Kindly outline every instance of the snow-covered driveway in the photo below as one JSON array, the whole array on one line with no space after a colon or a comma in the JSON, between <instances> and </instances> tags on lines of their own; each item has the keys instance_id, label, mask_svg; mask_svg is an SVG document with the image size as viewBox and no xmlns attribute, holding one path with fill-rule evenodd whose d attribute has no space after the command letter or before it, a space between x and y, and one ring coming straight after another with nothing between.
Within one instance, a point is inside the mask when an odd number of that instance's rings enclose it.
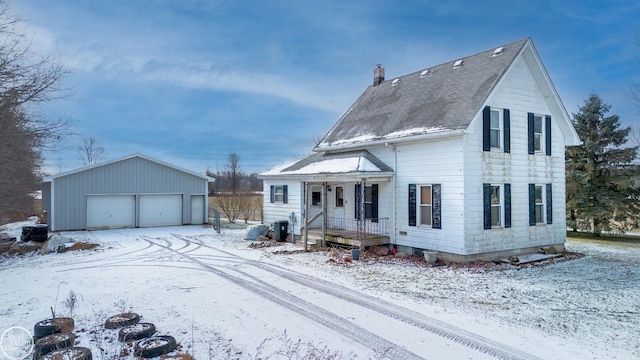
<instances>
[{"instance_id":1,"label":"snow-covered driveway","mask_svg":"<svg viewBox=\"0 0 640 360\"><path fill-rule=\"evenodd\" d=\"M11 289L0 296L0 316L3 324L28 327L49 316L51 306L64 316L68 310L62 304L71 289L81 296L75 317L81 344L94 349L94 358L101 359L120 352L122 346L99 327L106 317L125 310L137 312L157 326L160 332L172 335L198 359L207 358L221 359L265 357L283 349L286 338L311 343L316 347L341 352L345 358L383 358L382 354L391 359L432 358L478 359L491 358L603 358L626 358L639 352L637 347L612 351L613 343L596 346L579 338L563 337L532 320L548 321L546 312L556 312L559 320L569 326L577 326L566 316L580 316L573 300L567 301L568 307L550 303L543 287L556 286L532 275L530 287L521 289L519 271L496 271L486 274L432 268L359 262L346 267L327 264L325 253L278 254L247 248L248 242L241 239L243 230L229 230L219 235L204 226L69 233L101 244L101 250L9 259L0 263L0 274ZM544 298L533 297L520 308L512 303L513 297L520 301L534 292L539 287ZM566 272L566 278L555 279L570 289L580 273ZM520 271L540 271L584 260L585 259ZM493 277L496 288L487 290L486 277ZM512 287L504 289L505 277L511 277ZM638 319L631 321L631 330L638 329ZM61 289L56 305L56 290ZM445 302L437 297L450 297ZM496 309L505 315L496 316Z\"/></svg>"}]
</instances>

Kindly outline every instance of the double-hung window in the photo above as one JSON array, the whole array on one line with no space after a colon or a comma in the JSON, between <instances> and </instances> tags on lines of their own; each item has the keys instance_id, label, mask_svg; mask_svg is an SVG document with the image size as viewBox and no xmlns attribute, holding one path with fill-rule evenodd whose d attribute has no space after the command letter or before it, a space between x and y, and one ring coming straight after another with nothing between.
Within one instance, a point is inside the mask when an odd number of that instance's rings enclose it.
<instances>
[{"instance_id":1,"label":"double-hung window","mask_svg":"<svg viewBox=\"0 0 640 360\"><path fill-rule=\"evenodd\" d=\"M501 149L501 129L500 112L494 109L490 109L490 148L496 148Z\"/></svg>"},{"instance_id":2,"label":"double-hung window","mask_svg":"<svg viewBox=\"0 0 640 360\"><path fill-rule=\"evenodd\" d=\"M552 146L551 139L551 115L541 115L532 113L528 113L528 153L532 155L537 154L544 154L551 157Z\"/></svg>"},{"instance_id":3,"label":"double-hung window","mask_svg":"<svg viewBox=\"0 0 640 360\"><path fill-rule=\"evenodd\" d=\"M484 229L501 228L511 228L511 183L497 184L483 183L483 223Z\"/></svg>"},{"instance_id":4,"label":"double-hung window","mask_svg":"<svg viewBox=\"0 0 640 360\"><path fill-rule=\"evenodd\" d=\"M288 186L286 185L271 185L270 188L270 203L287 203L288 201L288 192L287 190Z\"/></svg>"},{"instance_id":5,"label":"double-hung window","mask_svg":"<svg viewBox=\"0 0 640 360\"><path fill-rule=\"evenodd\" d=\"M278 203L282 203L284 199L284 186L280 186L274 186L274 201Z\"/></svg>"},{"instance_id":6,"label":"double-hung window","mask_svg":"<svg viewBox=\"0 0 640 360\"><path fill-rule=\"evenodd\" d=\"M432 189L431 185L421 185L420 188L420 201L419 210L420 214L419 217L420 221L420 225L424 225L431 226L432 224Z\"/></svg>"},{"instance_id":7,"label":"double-hung window","mask_svg":"<svg viewBox=\"0 0 640 360\"><path fill-rule=\"evenodd\" d=\"M546 184L529 184L529 225L533 226L540 224L552 224L553 211L552 208L552 186L551 182Z\"/></svg>"},{"instance_id":8,"label":"double-hung window","mask_svg":"<svg viewBox=\"0 0 640 360\"><path fill-rule=\"evenodd\" d=\"M545 223L544 214L544 210L545 206L544 201L544 189L542 185L535 185L534 205L535 213L536 224Z\"/></svg>"},{"instance_id":9,"label":"double-hung window","mask_svg":"<svg viewBox=\"0 0 640 360\"><path fill-rule=\"evenodd\" d=\"M543 150L542 146L543 142L543 135L544 137L543 127L544 125L542 116L534 115L534 151L537 152L542 152Z\"/></svg>"},{"instance_id":10,"label":"double-hung window","mask_svg":"<svg viewBox=\"0 0 640 360\"><path fill-rule=\"evenodd\" d=\"M490 199L491 211L491 227L501 227L502 209L501 190L500 186L495 186L491 185L491 195Z\"/></svg>"},{"instance_id":11,"label":"double-hung window","mask_svg":"<svg viewBox=\"0 0 640 360\"><path fill-rule=\"evenodd\" d=\"M417 226L430 227L433 229L442 229L442 188L441 184L433 183L431 184L409 184L408 191L408 222L409 226Z\"/></svg>"},{"instance_id":12,"label":"double-hung window","mask_svg":"<svg viewBox=\"0 0 640 360\"><path fill-rule=\"evenodd\" d=\"M510 110L505 108L503 109L496 109L486 105L482 112L482 147L483 151L491 151L494 149L502 149L506 153L510 153Z\"/></svg>"}]
</instances>

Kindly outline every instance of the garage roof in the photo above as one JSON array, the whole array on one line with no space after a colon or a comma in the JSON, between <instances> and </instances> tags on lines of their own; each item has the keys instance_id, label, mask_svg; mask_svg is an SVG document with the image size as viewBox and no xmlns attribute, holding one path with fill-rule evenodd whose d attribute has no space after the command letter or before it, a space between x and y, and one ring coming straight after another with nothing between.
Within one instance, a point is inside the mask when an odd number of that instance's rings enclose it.
<instances>
[{"instance_id":1,"label":"garage roof","mask_svg":"<svg viewBox=\"0 0 640 360\"><path fill-rule=\"evenodd\" d=\"M181 168L176 166L151 157L140 153L136 153L127 156L96 164L86 166L76 169L64 172L59 173L55 175L45 177L42 182L50 182L54 179L63 177L82 172L92 169L123 161L128 160L134 158L139 158L147 160L182 172L187 173L200 178L205 179L211 182L216 180L205 175Z\"/></svg>"}]
</instances>

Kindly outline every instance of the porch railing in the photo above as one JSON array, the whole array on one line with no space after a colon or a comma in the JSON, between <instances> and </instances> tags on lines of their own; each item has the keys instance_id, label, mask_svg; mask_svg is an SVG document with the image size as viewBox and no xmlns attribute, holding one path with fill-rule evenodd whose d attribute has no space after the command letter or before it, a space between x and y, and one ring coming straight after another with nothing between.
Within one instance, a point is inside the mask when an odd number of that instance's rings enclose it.
<instances>
[{"instance_id":1,"label":"porch railing","mask_svg":"<svg viewBox=\"0 0 640 360\"><path fill-rule=\"evenodd\" d=\"M379 218L362 220L358 219L354 219L333 217L327 217L327 230L330 234L352 236L360 237L366 235L387 235L386 223L389 218Z\"/></svg>"}]
</instances>

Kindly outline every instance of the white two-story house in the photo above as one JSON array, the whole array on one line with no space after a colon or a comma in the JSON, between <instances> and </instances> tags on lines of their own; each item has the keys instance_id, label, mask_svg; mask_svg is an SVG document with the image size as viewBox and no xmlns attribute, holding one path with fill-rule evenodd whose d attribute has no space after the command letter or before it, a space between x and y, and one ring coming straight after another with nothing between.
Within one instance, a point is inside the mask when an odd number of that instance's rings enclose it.
<instances>
[{"instance_id":1,"label":"white two-story house","mask_svg":"<svg viewBox=\"0 0 640 360\"><path fill-rule=\"evenodd\" d=\"M375 67L373 82L318 143L309 157L277 167L261 174L264 184L264 208L265 222L289 220L289 231L300 236L312 228L323 228L323 240L360 246L387 243L402 252L417 253L426 250L438 252L440 258L463 262L494 259L540 251L541 247L555 246L559 251L564 248L566 230L565 213L565 147L579 144L580 140L531 39L527 38L519 41L391 79L385 79L383 67ZM363 241L374 234L377 242Z\"/></svg>"}]
</instances>

